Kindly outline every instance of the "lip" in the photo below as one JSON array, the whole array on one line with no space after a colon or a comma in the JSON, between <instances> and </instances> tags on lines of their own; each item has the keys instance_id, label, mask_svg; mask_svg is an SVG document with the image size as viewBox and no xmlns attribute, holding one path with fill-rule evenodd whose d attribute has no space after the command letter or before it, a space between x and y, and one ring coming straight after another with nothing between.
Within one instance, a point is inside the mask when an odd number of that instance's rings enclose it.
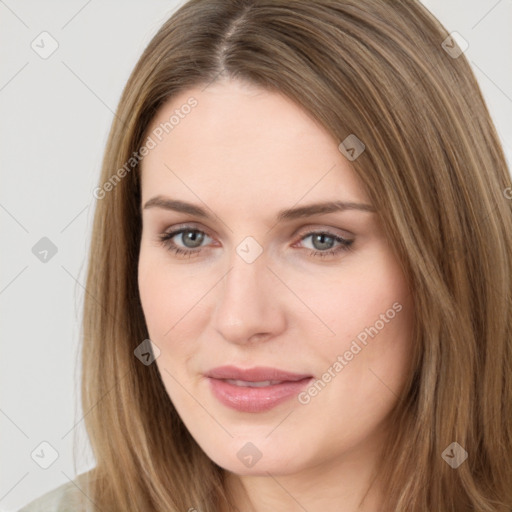
<instances>
[{"instance_id":1,"label":"lip","mask_svg":"<svg viewBox=\"0 0 512 512\"><path fill-rule=\"evenodd\" d=\"M205 374L209 382L212 393L223 405L242 412L265 412L299 394L301 390L309 384L314 377L311 375L294 373L270 367L257 367L246 369L230 366L223 366L212 369ZM240 386L225 380L236 380L250 382L279 381L270 385L259 387Z\"/></svg>"},{"instance_id":2,"label":"lip","mask_svg":"<svg viewBox=\"0 0 512 512\"><path fill-rule=\"evenodd\" d=\"M251 382L258 382L270 380L287 381L296 381L313 376L309 374L300 374L269 367L257 367L244 369L233 366L220 366L222 367L217 367L207 372L205 376L216 379L228 379L241 380Z\"/></svg>"}]
</instances>

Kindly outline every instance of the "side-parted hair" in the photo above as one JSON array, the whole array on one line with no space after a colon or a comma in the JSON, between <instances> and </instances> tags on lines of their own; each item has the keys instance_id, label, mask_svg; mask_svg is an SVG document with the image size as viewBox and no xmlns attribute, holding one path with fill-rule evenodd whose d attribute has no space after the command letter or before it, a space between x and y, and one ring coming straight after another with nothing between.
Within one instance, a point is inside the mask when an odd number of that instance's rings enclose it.
<instances>
[{"instance_id":1,"label":"side-parted hair","mask_svg":"<svg viewBox=\"0 0 512 512\"><path fill-rule=\"evenodd\" d=\"M387 490L382 512L468 511L501 512L512 510L512 188L504 154L482 95L465 56L460 54L444 27L416 0L190 0L179 8L154 36L131 74L116 111L105 152L98 190L88 265L83 324L82 407L96 465L88 474L88 496L102 511L215 512L230 505L224 485L225 472L205 455L183 424L167 394L155 363L146 367L134 355L134 350L148 335L137 286L138 259L142 228L139 152L148 137L148 127L162 104L186 89L230 77L288 96L326 128L337 145L353 134L366 145L364 152L352 163L381 219L413 293L415 322L412 369L391 416L393 429L378 468ZM455 441L467 452L467 460L453 469L441 455Z\"/></svg>"}]
</instances>

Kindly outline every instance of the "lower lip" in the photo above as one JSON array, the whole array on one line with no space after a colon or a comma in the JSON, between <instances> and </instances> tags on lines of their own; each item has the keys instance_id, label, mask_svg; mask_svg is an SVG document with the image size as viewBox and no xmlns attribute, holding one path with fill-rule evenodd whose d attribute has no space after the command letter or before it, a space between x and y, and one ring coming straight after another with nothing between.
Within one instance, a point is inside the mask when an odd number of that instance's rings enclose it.
<instances>
[{"instance_id":1,"label":"lower lip","mask_svg":"<svg viewBox=\"0 0 512 512\"><path fill-rule=\"evenodd\" d=\"M217 399L223 404L241 412L263 412L271 409L297 395L312 381L312 377L303 379L299 381L288 381L278 384L261 387L249 387L239 386L228 383L223 380L212 378L208 378L212 392Z\"/></svg>"}]
</instances>

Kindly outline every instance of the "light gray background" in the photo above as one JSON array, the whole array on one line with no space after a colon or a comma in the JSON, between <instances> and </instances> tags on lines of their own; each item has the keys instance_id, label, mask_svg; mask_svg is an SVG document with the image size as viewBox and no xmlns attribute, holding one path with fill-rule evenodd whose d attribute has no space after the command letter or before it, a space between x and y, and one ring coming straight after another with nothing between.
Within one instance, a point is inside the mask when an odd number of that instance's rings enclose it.
<instances>
[{"instance_id":1,"label":"light gray background","mask_svg":"<svg viewBox=\"0 0 512 512\"><path fill-rule=\"evenodd\" d=\"M86 257L95 202L91 192L97 183L106 137L123 87L140 54L161 25L182 2L157 0L135 2L116 0L28 1L0 0L0 216L2 239L0 274L1 341L0 376L0 510L15 510L30 500L70 479L94 465L83 427L79 398L78 346L86 269ZM512 158L512 0L424 0L449 31L458 31L470 45L466 52L484 93L510 162ZM30 46L42 31L48 31L60 46L48 59L42 59ZM48 469L42 469L30 456L43 441L49 442L60 455ZM43 237L48 237L59 251L44 264L32 252L32 247ZM51 450L42 446L34 457L39 463L50 462ZM75 467L73 461L73 440L76 435L79 443Z\"/></svg>"}]
</instances>

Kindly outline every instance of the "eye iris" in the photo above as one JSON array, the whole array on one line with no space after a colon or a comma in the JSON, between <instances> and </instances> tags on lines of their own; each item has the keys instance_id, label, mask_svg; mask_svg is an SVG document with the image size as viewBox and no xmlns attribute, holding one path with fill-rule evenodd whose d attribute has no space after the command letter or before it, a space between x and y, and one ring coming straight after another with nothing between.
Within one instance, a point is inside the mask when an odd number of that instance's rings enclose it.
<instances>
[{"instance_id":1,"label":"eye iris","mask_svg":"<svg viewBox=\"0 0 512 512\"><path fill-rule=\"evenodd\" d=\"M332 248L333 237L330 236L325 234L315 234L317 235L313 235L312 241L315 248L319 250ZM320 242L320 246L317 245L316 242L318 239ZM326 243L325 241L327 238L328 242Z\"/></svg>"},{"instance_id":2,"label":"eye iris","mask_svg":"<svg viewBox=\"0 0 512 512\"><path fill-rule=\"evenodd\" d=\"M197 231L193 231L187 230L189 231L185 231L181 234L184 245L189 248L195 248L201 245L204 238L204 234ZM188 246L188 242L191 242L192 244Z\"/></svg>"}]
</instances>

